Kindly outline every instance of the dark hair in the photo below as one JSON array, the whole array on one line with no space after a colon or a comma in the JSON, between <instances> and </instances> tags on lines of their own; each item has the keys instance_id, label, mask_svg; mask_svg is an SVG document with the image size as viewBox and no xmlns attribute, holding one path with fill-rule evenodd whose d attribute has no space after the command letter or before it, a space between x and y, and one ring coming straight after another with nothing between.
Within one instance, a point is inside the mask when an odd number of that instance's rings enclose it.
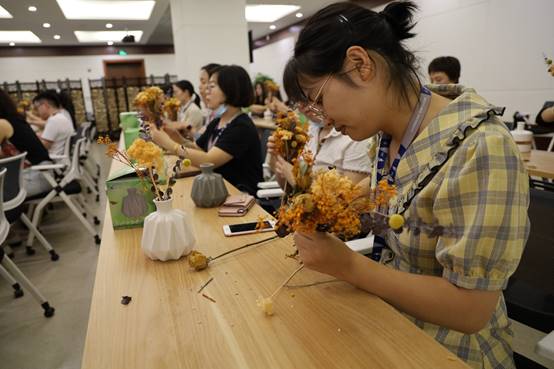
<instances>
[{"instance_id":1,"label":"dark hair","mask_svg":"<svg viewBox=\"0 0 554 369\"><path fill-rule=\"evenodd\" d=\"M225 65L215 70L213 74L217 76L217 83L219 87L225 95L226 99L225 103L235 107L249 107L254 102L254 94L249 76L245 69L237 65Z\"/></svg>"},{"instance_id":2,"label":"dark hair","mask_svg":"<svg viewBox=\"0 0 554 369\"><path fill-rule=\"evenodd\" d=\"M45 90L47 91L42 91L37 94L33 99L33 102L45 101L50 105L55 108L60 109L61 105L58 95L54 90Z\"/></svg>"},{"instance_id":3,"label":"dark hair","mask_svg":"<svg viewBox=\"0 0 554 369\"><path fill-rule=\"evenodd\" d=\"M359 46L377 53L386 61L389 69L389 84L394 86L405 101L409 101L410 92L417 92L421 86L417 70L417 59L401 42L416 35L411 31L415 25L413 21L413 13L418 7L411 1L391 2L379 13L349 2L344 2L332 4L322 9L312 16L300 33L295 46L294 55L286 65L283 80L286 93L293 102L307 100L298 82L298 75L319 77L332 73L338 73L342 69L347 49L352 46ZM349 83L353 83L347 74L336 75Z\"/></svg>"},{"instance_id":4,"label":"dark hair","mask_svg":"<svg viewBox=\"0 0 554 369\"><path fill-rule=\"evenodd\" d=\"M259 81L255 83L253 87L254 89L254 103L260 105L264 105L265 103L265 99L267 95L265 85L261 82ZM259 97L256 93L256 88L259 84L260 85L262 89L262 93Z\"/></svg>"},{"instance_id":5,"label":"dark hair","mask_svg":"<svg viewBox=\"0 0 554 369\"><path fill-rule=\"evenodd\" d=\"M200 97L196 94L193 86L191 82L187 80L181 80L175 83L172 85L176 86L183 91L188 91L192 98L193 94L194 94L195 98L194 99L194 103L199 106L200 106Z\"/></svg>"},{"instance_id":6,"label":"dark hair","mask_svg":"<svg viewBox=\"0 0 554 369\"><path fill-rule=\"evenodd\" d=\"M10 121L16 118L22 118L21 114L17 113L17 108L15 103L12 99L7 92L0 88L0 119L4 119Z\"/></svg>"},{"instance_id":7,"label":"dark hair","mask_svg":"<svg viewBox=\"0 0 554 369\"><path fill-rule=\"evenodd\" d=\"M432 60L428 67L428 73L430 74L434 72L443 72L447 75L449 79L455 83L459 82L461 67L460 63L458 59L452 56L441 56L443 57L438 57Z\"/></svg>"},{"instance_id":8,"label":"dark hair","mask_svg":"<svg viewBox=\"0 0 554 369\"><path fill-rule=\"evenodd\" d=\"M211 76L217 69L221 67L221 65L216 63L211 63L207 64L202 67L201 66L201 70L205 70L208 75L208 77L212 77Z\"/></svg>"},{"instance_id":9,"label":"dark hair","mask_svg":"<svg viewBox=\"0 0 554 369\"><path fill-rule=\"evenodd\" d=\"M51 91L57 94L60 105L60 107L66 110L69 114L71 118L73 125L74 129L76 129L77 125L75 113L75 108L72 100L68 92L67 92L63 90L57 92L53 90Z\"/></svg>"}]
</instances>

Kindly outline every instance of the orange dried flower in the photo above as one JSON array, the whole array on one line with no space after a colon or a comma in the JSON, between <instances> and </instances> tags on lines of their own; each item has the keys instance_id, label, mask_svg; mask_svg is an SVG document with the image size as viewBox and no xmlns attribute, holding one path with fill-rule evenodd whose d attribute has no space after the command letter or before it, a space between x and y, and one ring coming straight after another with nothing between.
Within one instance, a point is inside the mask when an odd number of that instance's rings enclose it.
<instances>
[{"instance_id":1,"label":"orange dried flower","mask_svg":"<svg viewBox=\"0 0 554 369\"><path fill-rule=\"evenodd\" d=\"M159 87L153 86L147 88L136 95L133 101L134 106L141 110L144 115L145 120L152 122L156 122L160 118L161 114L162 105L164 97L163 91Z\"/></svg>"},{"instance_id":2,"label":"orange dried flower","mask_svg":"<svg viewBox=\"0 0 554 369\"><path fill-rule=\"evenodd\" d=\"M163 158L162 151L159 146L150 141L147 142L140 138L137 138L128 149L127 152L130 158L137 161L139 165L147 168L151 168L153 167L159 169L163 168Z\"/></svg>"},{"instance_id":3,"label":"orange dried flower","mask_svg":"<svg viewBox=\"0 0 554 369\"><path fill-rule=\"evenodd\" d=\"M360 226L359 213L356 207L351 206L361 193L360 188L352 183L351 179L340 175L335 169L324 172L317 173L308 191L292 197L288 203L280 208L278 216L278 225L286 227L290 231L314 232L322 227L330 232L348 237L352 237L360 232Z\"/></svg>"},{"instance_id":4,"label":"orange dried flower","mask_svg":"<svg viewBox=\"0 0 554 369\"><path fill-rule=\"evenodd\" d=\"M31 106L31 101L27 99L21 99L17 105L17 112L21 114L23 114L29 110L30 110Z\"/></svg>"},{"instance_id":5,"label":"orange dried flower","mask_svg":"<svg viewBox=\"0 0 554 369\"><path fill-rule=\"evenodd\" d=\"M189 254L188 258L188 262L191 267L198 271L207 268L208 264L208 259L205 255L200 252L194 250Z\"/></svg>"},{"instance_id":6,"label":"orange dried flower","mask_svg":"<svg viewBox=\"0 0 554 369\"><path fill-rule=\"evenodd\" d=\"M176 121L178 116L178 111L181 105L181 103L177 98L173 97L172 98L166 99L163 103L162 109L166 118L167 118L173 121Z\"/></svg>"},{"instance_id":7,"label":"orange dried flower","mask_svg":"<svg viewBox=\"0 0 554 369\"><path fill-rule=\"evenodd\" d=\"M278 113L276 120L276 124L278 128L274 131L273 135L275 146L275 151L287 161L291 163L295 160L303 150L305 145L308 140L308 134L306 128L301 123L296 113L290 111L286 113Z\"/></svg>"},{"instance_id":8,"label":"orange dried flower","mask_svg":"<svg viewBox=\"0 0 554 369\"><path fill-rule=\"evenodd\" d=\"M270 225L265 222L266 220L266 216L262 215L261 215L259 216L258 217L258 221L255 228L257 231L261 231L262 230L270 227Z\"/></svg>"}]
</instances>

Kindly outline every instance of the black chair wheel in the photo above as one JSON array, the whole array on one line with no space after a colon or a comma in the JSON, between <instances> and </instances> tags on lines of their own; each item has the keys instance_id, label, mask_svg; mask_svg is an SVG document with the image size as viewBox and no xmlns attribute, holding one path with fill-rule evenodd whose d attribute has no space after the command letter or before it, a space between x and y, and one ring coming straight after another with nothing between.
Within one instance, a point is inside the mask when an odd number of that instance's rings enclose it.
<instances>
[{"instance_id":1,"label":"black chair wheel","mask_svg":"<svg viewBox=\"0 0 554 369\"><path fill-rule=\"evenodd\" d=\"M44 310L44 316L48 318L54 316L55 310L54 308L50 306L48 302L46 302L42 304L42 306Z\"/></svg>"},{"instance_id":2,"label":"black chair wheel","mask_svg":"<svg viewBox=\"0 0 554 369\"><path fill-rule=\"evenodd\" d=\"M83 212L82 215L84 218L87 218L87 213Z\"/></svg>"},{"instance_id":3,"label":"black chair wheel","mask_svg":"<svg viewBox=\"0 0 554 369\"><path fill-rule=\"evenodd\" d=\"M99 245L101 242L101 238L97 235L94 236L95 244Z\"/></svg>"},{"instance_id":4,"label":"black chair wheel","mask_svg":"<svg viewBox=\"0 0 554 369\"><path fill-rule=\"evenodd\" d=\"M13 252L6 254L10 259L14 259L15 255L15 253Z\"/></svg>"},{"instance_id":5,"label":"black chair wheel","mask_svg":"<svg viewBox=\"0 0 554 369\"><path fill-rule=\"evenodd\" d=\"M51 261L55 261L59 260L59 255L54 251L56 250L50 250L49 252L51 256L50 255Z\"/></svg>"},{"instance_id":6,"label":"black chair wheel","mask_svg":"<svg viewBox=\"0 0 554 369\"><path fill-rule=\"evenodd\" d=\"M26 254L30 256L30 255L34 255L36 252L36 251L33 247L27 246L26 249Z\"/></svg>"},{"instance_id":7,"label":"black chair wheel","mask_svg":"<svg viewBox=\"0 0 554 369\"><path fill-rule=\"evenodd\" d=\"M100 219L99 221L98 217L94 216L93 220L95 225L99 225L100 223Z\"/></svg>"}]
</instances>

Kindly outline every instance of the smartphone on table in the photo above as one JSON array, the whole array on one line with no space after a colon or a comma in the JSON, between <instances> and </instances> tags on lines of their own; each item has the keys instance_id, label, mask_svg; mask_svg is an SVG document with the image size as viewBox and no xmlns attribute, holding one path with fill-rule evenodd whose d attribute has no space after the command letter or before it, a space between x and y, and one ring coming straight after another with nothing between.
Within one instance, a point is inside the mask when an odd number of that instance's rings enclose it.
<instances>
[{"instance_id":1,"label":"smartphone on table","mask_svg":"<svg viewBox=\"0 0 554 369\"><path fill-rule=\"evenodd\" d=\"M257 229L258 222L254 222L233 224L223 225L223 231L225 236L232 236L248 234L274 231L276 222L275 220L264 220L262 229Z\"/></svg>"}]
</instances>

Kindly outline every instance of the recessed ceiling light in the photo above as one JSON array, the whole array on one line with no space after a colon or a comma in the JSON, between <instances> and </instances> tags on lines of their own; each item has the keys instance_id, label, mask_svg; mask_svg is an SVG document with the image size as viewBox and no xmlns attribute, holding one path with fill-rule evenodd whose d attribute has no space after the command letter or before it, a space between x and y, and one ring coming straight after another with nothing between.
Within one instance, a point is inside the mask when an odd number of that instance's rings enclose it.
<instances>
[{"instance_id":1,"label":"recessed ceiling light","mask_svg":"<svg viewBox=\"0 0 554 369\"><path fill-rule=\"evenodd\" d=\"M37 7L35 6L29 6L28 9L28 11L32 12L36 12L37 11Z\"/></svg>"},{"instance_id":2,"label":"recessed ceiling light","mask_svg":"<svg viewBox=\"0 0 554 369\"><path fill-rule=\"evenodd\" d=\"M109 23L106 23L105 27L109 29L113 28L113 24Z\"/></svg>"},{"instance_id":3,"label":"recessed ceiling light","mask_svg":"<svg viewBox=\"0 0 554 369\"><path fill-rule=\"evenodd\" d=\"M298 18L302 18L303 17L303 13L299 12L294 15Z\"/></svg>"},{"instance_id":4,"label":"recessed ceiling light","mask_svg":"<svg viewBox=\"0 0 554 369\"><path fill-rule=\"evenodd\" d=\"M119 42L127 35L132 35L135 37L135 41L139 42L144 31L136 30L133 31L74 31L74 33L79 42L88 43L92 42L95 43L112 41Z\"/></svg>"},{"instance_id":5,"label":"recessed ceiling light","mask_svg":"<svg viewBox=\"0 0 554 369\"><path fill-rule=\"evenodd\" d=\"M52 37L56 40L62 39L61 38L61 36L57 34Z\"/></svg>"},{"instance_id":6,"label":"recessed ceiling light","mask_svg":"<svg viewBox=\"0 0 554 369\"><path fill-rule=\"evenodd\" d=\"M265 22L269 23L274 22L283 17L300 9L300 6L292 5L246 5L245 10L245 17L248 22Z\"/></svg>"},{"instance_id":7,"label":"recessed ceiling light","mask_svg":"<svg viewBox=\"0 0 554 369\"><path fill-rule=\"evenodd\" d=\"M44 23L41 25L45 28L50 28L51 27L50 23Z\"/></svg>"},{"instance_id":8,"label":"recessed ceiling light","mask_svg":"<svg viewBox=\"0 0 554 369\"><path fill-rule=\"evenodd\" d=\"M13 16L4 8L0 5L0 18L13 18Z\"/></svg>"},{"instance_id":9,"label":"recessed ceiling light","mask_svg":"<svg viewBox=\"0 0 554 369\"><path fill-rule=\"evenodd\" d=\"M124 0L126 1L114 0L56 0L66 19L100 19L139 20L149 20L156 1L149 0L139 1Z\"/></svg>"},{"instance_id":10,"label":"recessed ceiling light","mask_svg":"<svg viewBox=\"0 0 554 369\"><path fill-rule=\"evenodd\" d=\"M276 29L276 26L275 25L271 25L270 24L269 29L274 30Z\"/></svg>"},{"instance_id":11,"label":"recessed ceiling light","mask_svg":"<svg viewBox=\"0 0 554 369\"><path fill-rule=\"evenodd\" d=\"M113 41L109 41L108 40L107 45L111 46L115 43Z\"/></svg>"},{"instance_id":12,"label":"recessed ceiling light","mask_svg":"<svg viewBox=\"0 0 554 369\"><path fill-rule=\"evenodd\" d=\"M31 31L0 31L0 43L8 43L12 42L19 43L41 43L41 40Z\"/></svg>"},{"instance_id":13,"label":"recessed ceiling light","mask_svg":"<svg viewBox=\"0 0 554 369\"><path fill-rule=\"evenodd\" d=\"M9 45L10 46L12 47L16 45L15 44L14 42L10 42Z\"/></svg>"}]
</instances>

